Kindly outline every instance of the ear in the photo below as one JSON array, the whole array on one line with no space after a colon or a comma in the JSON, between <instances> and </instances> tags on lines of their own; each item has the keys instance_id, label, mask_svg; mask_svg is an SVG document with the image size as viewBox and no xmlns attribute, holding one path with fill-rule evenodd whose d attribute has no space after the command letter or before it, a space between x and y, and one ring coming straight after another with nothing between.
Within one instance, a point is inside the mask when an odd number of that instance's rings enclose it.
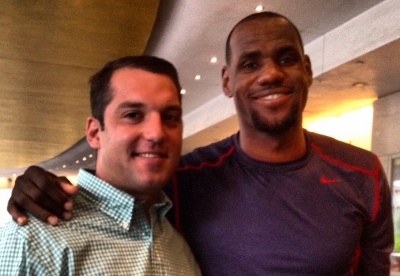
<instances>
[{"instance_id":1,"label":"ear","mask_svg":"<svg viewBox=\"0 0 400 276\"><path fill-rule=\"evenodd\" d=\"M309 85L310 87L313 81L313 75L311 61L308 55L305 55L304 57L305 59L304 64L307 75L308 77Z\"/></svg>"},{"instance_id":2,"label":"ear","mask_svg":"<svg viewBox=\"0 0 400 276\"><path fill-rule=\"evenodd\" d=\"M93 117L89 117L87 120L86 129L86 138L90 146L94 149L99 149L101 144L100 141L100 137L99 137L101 130L102 132L100 123L97 119Z\"/></svg>"},{"instance_id":3,"label":"ear","mask_svg":"<svg viewBox=\"0 0 400 276\"><path fill-rule=\"evenodd\" d=\"M224 94L229 98L233 97L233 95L229 86L230 86L230 82L228 66L226 64L222 69L221 77L222 79L222 86Z\"/></svg>"}]
</instances>

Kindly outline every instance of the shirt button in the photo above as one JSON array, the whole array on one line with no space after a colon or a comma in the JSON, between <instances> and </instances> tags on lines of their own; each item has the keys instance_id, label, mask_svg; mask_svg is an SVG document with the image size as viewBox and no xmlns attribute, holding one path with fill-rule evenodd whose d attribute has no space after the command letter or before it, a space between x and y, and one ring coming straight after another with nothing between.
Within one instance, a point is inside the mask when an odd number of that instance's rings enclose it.
<instances>
[{"instance_id":1,"label":"shirt button","mask_svg":"<svg viewBox=\"0 0 400 276\"><path fill-rule=\"evenodd\" d=\"M128 229L129 227L129 223L127 222L123 222L123 225L122 225L124 229Z\"/></svg>"}]
</instances>

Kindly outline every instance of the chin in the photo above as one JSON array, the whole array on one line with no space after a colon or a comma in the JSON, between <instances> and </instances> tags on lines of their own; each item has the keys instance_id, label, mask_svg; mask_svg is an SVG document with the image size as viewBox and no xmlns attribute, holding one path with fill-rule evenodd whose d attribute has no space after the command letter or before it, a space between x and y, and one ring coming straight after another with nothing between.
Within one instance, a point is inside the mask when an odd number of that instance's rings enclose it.
<instances>
[{"instance_id":1,"label":"chin","mask_svg":"<svg viewBox=\"0 0 400 276\"><path fill-rule=\"evenodd\" d=\"M154 188L158 188L162 189L164 187L168 180L164 177L157 178L151 177L152 178L144 179L143 182L141 182L145 184L141 186L144 186Z\"/></svg>"},{"instance_id":2,"label":"chin","mask_svg":"<svg viewBox=\"0 0 400 276\"><path fill-rule=\"evenodd\" d=\"M298 112L298 108L293 108L289 114L285 114L278 118L274 121L270 121L269 118L265 118L260 114L254 111L251 115L251 118L254 128L262 132L275 135L281 135L289 131L300 123L301 125L301 120L299 120Z\"/></svg>"}]
</instances>

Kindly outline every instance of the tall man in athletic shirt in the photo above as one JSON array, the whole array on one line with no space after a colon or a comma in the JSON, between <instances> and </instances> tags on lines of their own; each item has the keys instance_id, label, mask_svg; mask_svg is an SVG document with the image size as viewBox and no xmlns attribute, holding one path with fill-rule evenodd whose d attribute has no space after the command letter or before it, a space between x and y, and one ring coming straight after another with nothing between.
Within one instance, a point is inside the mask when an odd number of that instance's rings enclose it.
<instances>
[{"instance_id":1,"label":"tall man in athletic shirt","mask_svg":"<svg viewBox=\"0 0 400 276\"><path fill-rule=\"evenodd\" d=\"M222 83L224 94L235 102L240 128L239 132L221 141L196 150L182 157L177 171L166 191L174 200L174 211L169 213L172 221L185 237L192 249L205 275L371 275L389 275L389 257L393 247L393 229L391 209L390 189L378 158L372 153L318 134L308 132L302 128L302 113L306 104L309 88L312 83L312 70L309 57L305 53L298 29L284 16L269 11L248 16L235 25L226 42L226 64L222 70ZM66 194L75 192L73 188L59 189L66 184L53 185L60 181L37 167L31 167L17 181L8 208L14 219L23 224L27 222L21 210L26 209L46 221L57 223L57 217L69 218L71 203ZM42 204L45 210L38 206L42 198L51 197L54 203Z\"/></svg>"}]
</instances>

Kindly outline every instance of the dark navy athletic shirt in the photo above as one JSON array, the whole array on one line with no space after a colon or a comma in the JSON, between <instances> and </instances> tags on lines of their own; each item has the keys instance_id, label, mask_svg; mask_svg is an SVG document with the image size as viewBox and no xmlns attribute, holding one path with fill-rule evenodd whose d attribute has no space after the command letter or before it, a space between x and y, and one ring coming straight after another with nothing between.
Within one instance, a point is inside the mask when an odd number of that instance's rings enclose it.
<instances>
[{"instance_id":1,"label":"dark navy athletic shirt","mask_svg":"<svg viewBox=\"0 0 400 276\"><path fill-rule=\"evenodd\" d=\"M247 156L240 148L237 134L217 143L196 150L182 157L179 169L172 183L167 188L167 192L174 203L174 210L171 214L171 219L187 240L205 275L313 275L317 276L328 275L389 275L389 257L393 244L393 230L391 208L390 190L377 157L369 152L318 134L306 132L308 150L306 156L297 161L283 164L275 164L257 161Z\"/></svg>"}]
</instances>

